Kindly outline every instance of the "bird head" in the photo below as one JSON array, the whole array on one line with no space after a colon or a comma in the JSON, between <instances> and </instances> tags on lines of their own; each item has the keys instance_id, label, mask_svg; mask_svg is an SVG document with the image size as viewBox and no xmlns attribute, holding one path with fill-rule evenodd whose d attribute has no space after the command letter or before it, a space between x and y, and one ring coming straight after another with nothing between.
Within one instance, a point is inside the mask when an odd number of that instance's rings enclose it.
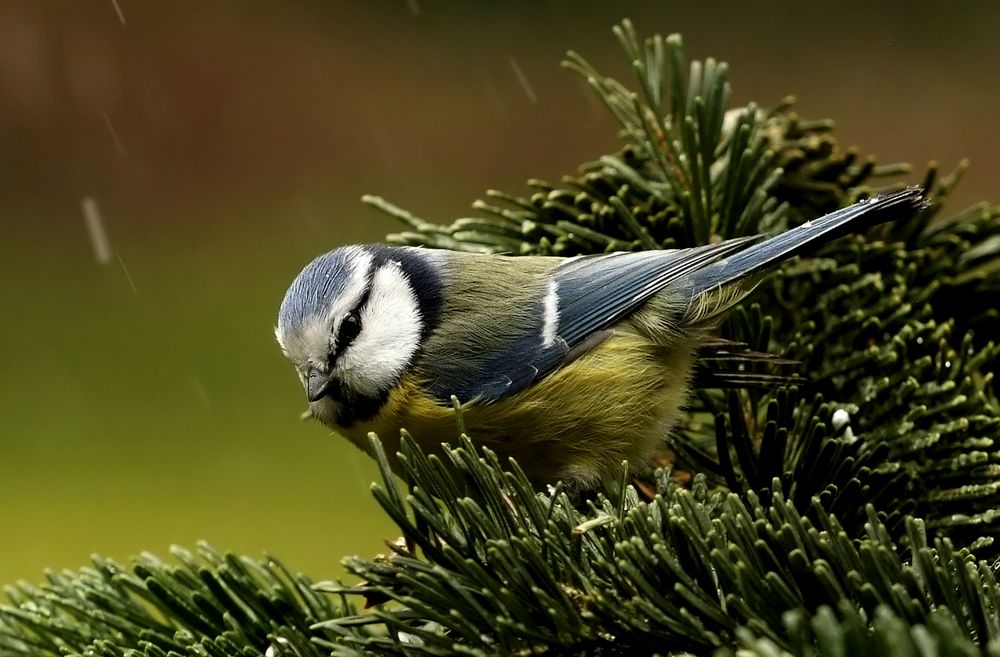
<instances>
[{"instance_id":1,"label":"bird head","mask_svg":"<svg viewBox=\"0 0 1000 657\"><path fill-rule=\"evenodd\" d=\"M368 419L377 412L410 363L436 310L439 284L428 257L418 249L400 249L376 245L342 247L320 256L307 265L291 284L280 307L275 334L284 355L294 367L304 388L313 415L330 425L347 426L355 421Z\"/></svg>"}]
</instances>

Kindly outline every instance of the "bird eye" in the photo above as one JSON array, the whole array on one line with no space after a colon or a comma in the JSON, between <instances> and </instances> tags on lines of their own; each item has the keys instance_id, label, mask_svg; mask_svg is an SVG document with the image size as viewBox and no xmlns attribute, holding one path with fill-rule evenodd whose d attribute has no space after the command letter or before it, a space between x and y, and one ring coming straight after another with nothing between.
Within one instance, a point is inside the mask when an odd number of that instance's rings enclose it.
<instances>
[{"instance_id":1,"label":"bird eye","mask_svg":"<svg viewBox=\"0 0 1000 657\"><path fill-rule=\"evenodd\" d=\"M337 346L338 350L342 350L359 335L361 328L361 321L356 312L350 312L343 320L340 325L337 336Z\"/></svg>"}]
</instances>

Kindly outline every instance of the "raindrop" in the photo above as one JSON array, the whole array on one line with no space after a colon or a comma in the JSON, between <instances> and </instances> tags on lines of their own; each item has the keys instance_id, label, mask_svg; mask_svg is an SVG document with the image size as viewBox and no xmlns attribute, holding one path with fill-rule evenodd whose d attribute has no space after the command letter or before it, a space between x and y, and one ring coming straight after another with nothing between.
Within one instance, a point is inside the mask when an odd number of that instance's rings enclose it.
<instances>
[{"instance_id":1,"label":"raindrop","mask_svg":"<svg viewBox=\"0 0 1000 657\"><path fill-rule=\"evenodd\" d=\"M111 262L111 249L96 200L92 197L88 196L82 199L81 206L85 221L93 246L96 260L99 264L106 265Z\"/></svg>"},{"instance_id":2,"label":"raindrop","mask_svg":"<svg viewBox=\"0 0 1000 657\"><path fill-rule=\"evenodd\" d=\"M125 264L120 255L118 255L118 260L126 278L132 290L133 294L137 294L138 292L134 282Z\"/></svg>"},{"instance_id":3,"label":"raindrop","mask_svg":"<svg viewBox=\"0 0 1000 657\"><path fill-rule=\"evenodd\" d=\"M850 423L850 414L844 409L837 409L832 416L831 421L834 429L839 430Z\"/></svg>"},{"instance_id":4,"label":"raindrop","mask_svg":"<svg viewBox=\"0 0 1000 657\"><path fill-rule=\"evenodd\" d=\"M844 409L837 409L834 413L831 419L832 426L835 432L840 432L842 429L841 437L845 440L851 443L855 442L856 438L850 425L850 414Z\"/></svg>"},{"instance_id":5,"label":"raindrop","mask_svg":"<svg viewBox=\"0 0 1000 657\"><path fill-rule=\"evenodd\" d=\"M512 57L509 57L509 63L519 83L526 94L530 102L534 104L538 102L538 98L526 76L516 60Z\"/></svg>"},{"instance_id":6,"label":"raindrop","mask_svg":"<svg viewBox=\"0 0 1000 657\"><path fill-rule=\"evenodd\" d=\"M122 156L126 155L124 148L112 124L107 112L102 111L102 115L104 119L107 128L119 152Z\"/></svg>"},{"instance_id":7,"label":"raindrop","mask_svg":"<svg viewBox=\"0 0 1000 657\"><path fill-rule=\"evenodd\" d=\"M120 23L124 26L126 25L126 20L123 13L121 8L117 0L111 0L111 2L119 19Z\"/></svg>"}]
</instances>

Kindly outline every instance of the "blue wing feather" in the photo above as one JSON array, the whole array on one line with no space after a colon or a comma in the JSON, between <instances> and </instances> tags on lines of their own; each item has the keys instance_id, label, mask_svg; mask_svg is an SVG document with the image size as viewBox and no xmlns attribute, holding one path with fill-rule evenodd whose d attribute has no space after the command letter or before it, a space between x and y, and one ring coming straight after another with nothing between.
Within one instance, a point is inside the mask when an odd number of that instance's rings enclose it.
<instances>
[{"instance_id":1,"label":"blue wing feather","mask_svg":"<svg viewBox=\"0 0 1000 657\"><path fill-rule=\"evenodd\" d=\"M557 268L552 274L558 289L558 334L571 348L592 333L608 327L636 310L651 297L684 276L743 248L756 237L736 239L691 249L617 253L593 257L584 257Z\"/></svg>"}]
</instances>

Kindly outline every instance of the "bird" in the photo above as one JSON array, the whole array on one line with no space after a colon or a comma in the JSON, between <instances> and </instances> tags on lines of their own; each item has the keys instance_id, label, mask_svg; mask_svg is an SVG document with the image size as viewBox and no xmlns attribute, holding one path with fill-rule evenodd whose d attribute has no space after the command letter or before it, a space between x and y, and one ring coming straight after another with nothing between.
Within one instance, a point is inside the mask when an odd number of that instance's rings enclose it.
<instances>
[{"instance_id":1,"label":"bird","mask_svg":"<svg viewBox=\"0 0 1000 657\"><path fill-rule=\"evenodd\" d=\"M779 263L852 229L912 216L926 205L920 188L912 187L875 196L776 234L739 237L690 248L619 252L571 257L494 255L375 243L343 246L316 257L294 278L279 307L275 335L284 357L295 367L312 416L371 454L370 433L378 434L388 455L396 455L404 428L424 451L434 452L457 436L458 416L470 441L516 462L534 485L562 483L570 490L591 490L620 478L622 463L646 464L683 416L700 345L711 338L720 321Z\"/></svg>"}]
</instances>

